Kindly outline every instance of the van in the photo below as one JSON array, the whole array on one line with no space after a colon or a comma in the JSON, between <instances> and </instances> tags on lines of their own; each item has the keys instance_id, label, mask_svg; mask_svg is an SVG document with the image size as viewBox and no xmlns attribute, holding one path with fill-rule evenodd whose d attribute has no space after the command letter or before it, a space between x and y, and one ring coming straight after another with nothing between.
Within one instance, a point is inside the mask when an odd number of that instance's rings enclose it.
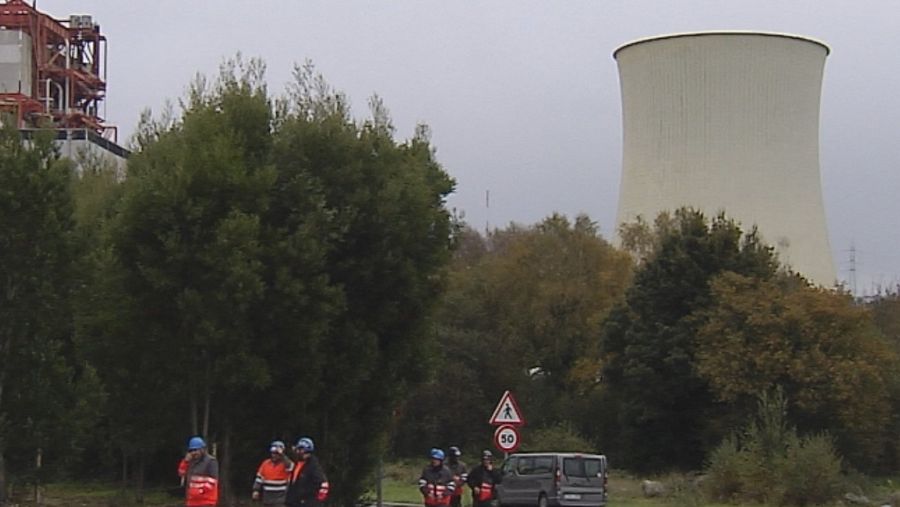
<instances>
[{"instance_id":1,"label":"van","mask_svg":"<svg viewBox=\"0 0 900 507\"><path fill-rule=\"evenodd\" d=\"M497 487L497 496L501 507L519 506L552 507L593 507L604 506L607 501L607 460L604 455L575 453L516 453L509 456L501 467L502 481Z\"/></svg>"}]
</instances>

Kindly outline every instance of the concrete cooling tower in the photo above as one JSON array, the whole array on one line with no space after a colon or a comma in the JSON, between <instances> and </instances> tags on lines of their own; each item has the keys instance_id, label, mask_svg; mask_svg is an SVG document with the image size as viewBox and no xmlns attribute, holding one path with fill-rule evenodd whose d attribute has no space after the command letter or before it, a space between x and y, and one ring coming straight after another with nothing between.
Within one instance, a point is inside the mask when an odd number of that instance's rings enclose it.
<instances>
[{"instance_id":1,"label":"concrete cooling tower","mask_svg":"<svg viewBox=\"0 0 900 507\"><path fill-rule=\"evenodd\" d=\"M831 286L835 281L821 192L818 137L821 86L825 59L830 49L821 42L800 36L751 32L701 32L654 37L625 44L613 52L619 68L622 95L624 151L617 224L633 221L639 214L651 223L659 211L691 206L711 215L723 210L746 230L756 224L765 242L776 248L781 261L819 285Z\"/></svg>"}]
</instances>

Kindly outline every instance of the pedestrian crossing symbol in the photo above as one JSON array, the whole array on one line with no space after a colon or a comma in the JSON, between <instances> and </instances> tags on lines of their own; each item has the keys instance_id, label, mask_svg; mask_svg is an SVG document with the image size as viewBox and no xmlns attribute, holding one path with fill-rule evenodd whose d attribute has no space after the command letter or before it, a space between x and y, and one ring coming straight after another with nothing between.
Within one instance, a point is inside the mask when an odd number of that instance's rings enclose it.
<instances>
[{"instance_id":1,"label":"pedestrian crossing symbol","mask_svg":"<svg viewBox=\"0 0 900 507\"><path fill-rule=\"evenodd\" d=\"M511 392L507 390L504 393L494 411L489 423L492 425L507 425L520 426L526 424L521 410L515 400Z\"/></svg>"}]
</instances>

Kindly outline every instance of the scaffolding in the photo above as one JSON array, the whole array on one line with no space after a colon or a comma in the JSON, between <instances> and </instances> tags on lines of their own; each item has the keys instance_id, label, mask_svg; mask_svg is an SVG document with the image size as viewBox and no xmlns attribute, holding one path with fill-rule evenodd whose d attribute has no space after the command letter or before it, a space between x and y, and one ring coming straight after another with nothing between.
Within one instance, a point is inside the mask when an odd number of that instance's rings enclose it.
<instances>
[{"instance_id":1,"label":"scaffolding","mask_svg":"<svg viewBox=\"0 0 900 507\"><path fill-rule=\"evenodd\" d=\"M116 128L105 124L100 114L100 106L106 94L106 66L107 50L105 37L89 15L74 15L62 20L55 19L20 0L0 0L0 35L8 34L2 41L19 41L0 45L0 56L6 66L0 77L13 84L0 90L0 111L4 111L17 121L19 128L47 127L63 129L84 129L93 131L102 137L117 142ZM16 76L9 76L13 72L19 72Z\"/></svg>"}]
</instances>

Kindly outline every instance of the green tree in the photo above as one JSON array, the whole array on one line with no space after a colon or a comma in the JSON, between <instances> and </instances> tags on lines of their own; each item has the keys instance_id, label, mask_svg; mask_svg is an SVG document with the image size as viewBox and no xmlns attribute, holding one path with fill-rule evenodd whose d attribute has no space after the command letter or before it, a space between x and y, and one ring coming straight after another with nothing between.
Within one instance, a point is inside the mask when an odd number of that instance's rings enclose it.
<instances>
[{"instance_id":1,"label":"green tree","mask_svg":"<svg viewBox=\"0 0 900 507\"><path fill-rule=\"evenodd\" d=\"M429 352L429 318L443 285L443 271L450 257L450 216L443 204L454 183L436 161L427 128L421 125L412 139L397 144L385 107L376 96L370 103L373 118L359 125L351 120L344 96L332 90L309 65L296 68L295 81L275 135L274 162L281 172L296 171L307 174L332 222L325 256L327 278L340 301L320 349L323 359L319 364L298 364L300 372L315 367L322 372L297 388L294 398L313 408L300 415L298 428L320 441L331 478L343 488L336 490L338 502L350 503L366 490L360 473L372 469L384 448L395 408L411 386L422 381L427 373L425 358Z\"/></svg>"},{"instance_id":2,"label":"green tree","mask_svg":"<svg viewBox=\"0 0 900 507\"><path fill-rule=\"evenodd\" d=\"M110 392L110 426L113 438L123 448L123 460L131 454L142 473L146 456L193 433L216 437L222 440L223 476L228 477L230 423L244 398L268 385L269 377L262 359L254 353L253 310L261 304L263 291L262 236L261 216L266 210L275 174L266 159L270 127L270 107L262 81L262 68L259 62L241 63L223 67L221 78L212 90L199 80L192 87L183 118L155 131L129 162L129 176L122 184L122 197L106 230L105 242L92 253L96 276L92 283L92 296L79 315L82 340Z\"/></svg>"},{"instance_id":3,"label":"green tree","mask_svg":"<svg viewBox=\"0 0 900 507\"><path fill-rule=\"evenodd\" d=\"M875 328L869 310L855 304L849 295L811 286L795 278L764 280L750 278L733 273L724 273L712 281L712 304L702 315L703 324L697 332L696 370L707 382L719 401L740 406L748 406L755 396L774 385L782 386L792 403L792 415L800 431L809 433L826 431L835 437L842 454L862 468L873 468L882 460L891 420L890 386L898 366L896 354Z\"/></svg>"},{"instance_id":4,"label":"green tree","mask_svg":"<svg viewBox=\"0 0 900 507\"><path fill-rule=\"evenodd\" d=\"M597 381L600 367L596 338L603 320L630 281L631 266L629 258L608 244L587 216L578 216L574 222L555 214L531 227L511 226L484 238L471 229L462 229L456 237L457 250L438 320L439 347L435 378L411 398L402 423L401 435L427 435L434 444L489 445L490 433L486 421L498 397L507 389L513 390L527 415L530 428L551 425L569 419L587 434L593 423L579 417ZM422 453L422 438L407 438L407 442L398 442L398 450L404 454Z\"/></svg>"},{"instance_id":5,"label":"green tree","mask_svg":"<svg viewBox=\"0 0 900 507\"><path fill-rule=\"evenodd\" d=\"M352 504L366 488L363 480L382 450L393 409L410 385L424 377L423 357L428 351L428 317L442 285L442 271L449 257L450 221L443 202L453 183L436 161L424 126L409 142L395 142L386 109L375 97L372 120L354 123L343 95L333 90L309 65L296 68L295 83L286 97L268 98L260 62L227 61L212 86L199 79L192 88L182 115L155 120L146 115L116 210L102 236L108 239L94 251L93 300L82 315L80 331L109 390L110 424L115 439L136 458L137 467L162 450L176 451L191 432L205 435L219 449L223 488L239 477L231 470L252 470L272 438L293 439L305 434L314 438L335 488L334 501ZM138 416L149 412L161 415L153 421ZM129 400L137 385L142 395Z\"/></svg>"},{"instance_id":6,"label":"green tree","mask_svg":"<svg viewBox=\"0 0 900 507\"><path fill-rule=\"evenodd\" d=\"M72 235L71 166L58 158L49 133L43 132L26 141L22 140L18 131L5 121L6 126L0 128L0 285L0 503L5 499L8 475L22 477L32 473L37 453L45 452L47 456L57 457L72 449L67 445L49 446L51 442L61 442L63 421L77 425L81 422L68 419L74 412L72 396L77 374L65 357L71 350L71 314L69 300L73 280L71 260L74 254Z\"/></svg>"},{"instance_id":7,"label":"green tree","mask_svg":"<svg viewBox=\"0 0 900 507\"><path fill-rule=\"evenodd\" d=\"M721 272L730 271L764 279L775 275L777 263L770 248L762 244L754 231L744 235L737 224L721 215L709 221L700 212L688 209L678 209L671 220L664 220L665 226L656 230L652 251L639 268L623 302L614 309L605 324L603 339L605 394L603 405L616 414L618 427L608 443L622 458L624 464L632 469L658 470L673 467L695 468L701 464L707 449L721 438L723 429L711 427L717 408L704 379L695 373L696 349L694 337L700 324L693 312L710 304L709 282Z\"/></svg>"}]
</instances>

